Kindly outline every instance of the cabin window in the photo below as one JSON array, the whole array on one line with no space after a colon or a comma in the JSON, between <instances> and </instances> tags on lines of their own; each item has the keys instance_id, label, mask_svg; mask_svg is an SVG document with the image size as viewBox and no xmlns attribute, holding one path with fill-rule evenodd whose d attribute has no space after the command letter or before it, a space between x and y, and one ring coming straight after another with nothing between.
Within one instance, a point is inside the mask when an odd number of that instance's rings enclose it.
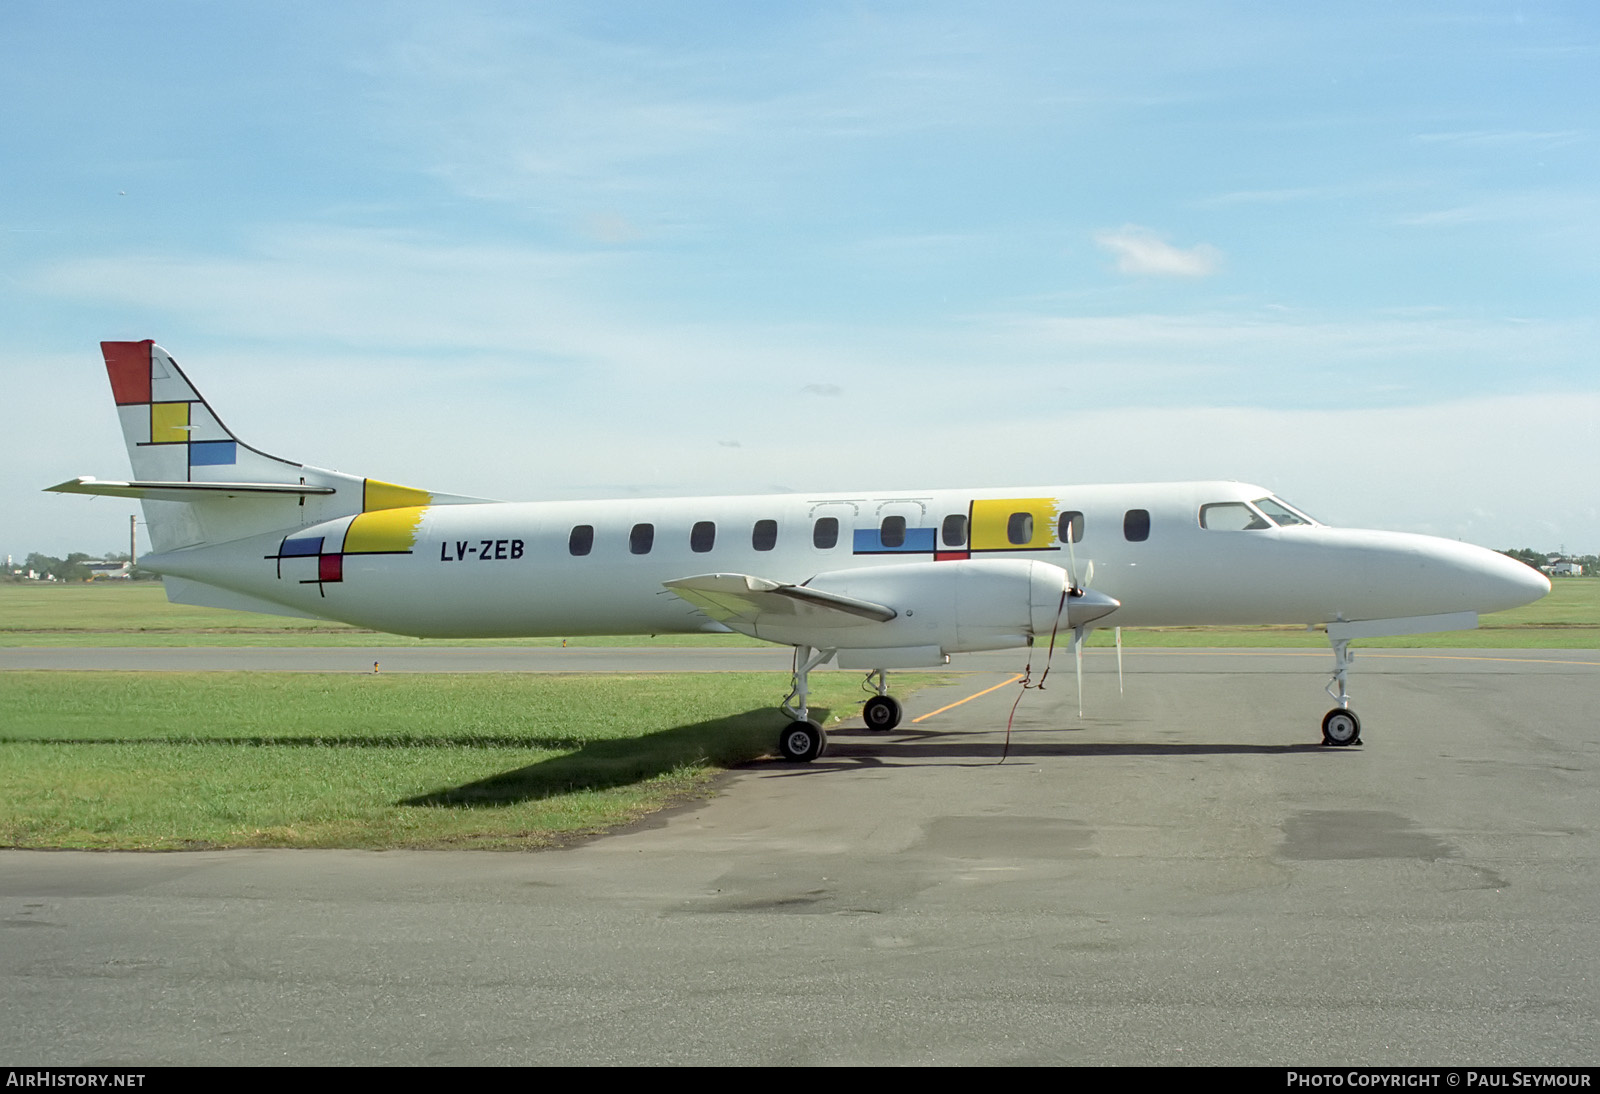
<instances>
[{"instance_id":1,"label":"cabin window","mask_svg":"<svg viewBox=\"0 0 1600 1094\"><path fill-rule=\"evenodd\" d=\"M777 538L777 521L769 519L756 521L753 527L752 534L752 548L757 551L770 551L775 547Z\"/></svg>"},{"instance_id":2,"label":"cabin window","mask_svg":"<svg viewBox=\"0 0 1600 1094\"><path fill-rule=\"evenodd\" d=\"M1082 512L1074 511L1066 511L1059 515L1057 537L1060 542L1077 543L1082 541L1084 526L1084 517Z\"/></svg>"},{"instance_id":3,"label":"cabin window","mask_svg":"<svg viewBox=\"0 0 1600 1094\"><path fill-rule=\"evenodd\" d=\"M1124 531L1125 539L1130 542L1142 542L1148 539L1150 531L1150 516L1148 511L1143 509L1133 509L1126 511L1124 521Z\"/></svg>"},{"instance_id":4,"label":"cabin window","mask_svg":"<svg viewBox=\"0 0 1600 1094\"><path fill-rule=\"evenodd\" d=\"M824 517L816 520L813 531L813 545L819 549L831 549L837 545L839 533L839 522L837 518L831 517Z\"/></svg>"},{"instance_id":5,"label":"cabin window","mask_svg":"<svg viewBox=\"0 0 1600 1094\"><path fill-rule=\"evenodd\" d=\"M880 538L883 548L898 548L904 545L907 525L905 516L888 516L883 519L880 528Z\"/></svg>"},{"instance_id":6,"label":"cabin window","mask_svg":"<svg viewBox=\"0 0 1600 1094\"><path fill-rule=\"evenodd\" d=\"M1015 512L1010 515L1007 526L1007 538L1009 543L1014 546L1025 546L1032 542L1033 536L1033 515L1028 512Z\"/></svg>"},{"instance_id":7,"label":"cabin window","mask_svg":"<svg viewBox=\"0 0 1600 1094\"><path fill-rule=\"evenodd\" d=\"M712 550L715 543L716 527L713 521L699 521L692 526L690 540L691 551L698 553L705 553Z\"/></svg>"},{"instance_id":8,"label":"cabin window","mask_svg":"<svg viewBox=\"0 0 1600 1094\"><path fill-rule=\"evenodd\" d=\"M945 517L942 523L941 533L945 545L949 547L965 547L967 540L967 518L965 514L952 514Z\"/></svg>"},{"instance_id":9,"label":"cabin window","mask_svg":"<svg viewBox=\"0 0 1600 1094\"><path fill-rule=\"evenodd\" d=\"M652 523L640 523L633 526L630 535L629 549L632 554L641 555L649 553L652 549L655 529Z\"/></svg>"},{"instance_id":10,"label":"cabin window","mask_svg":"<svg viewBox=\"0 0 1600 1094\"><path fill-rule=\"evenodd\" d=\"M1263 530L1271 527L1270 522L1247 504L1240 502L1202 504L1199 513L1200 527L1210 530L1239 531L1244 530Z\"/></svg>"},{"instance_id":11,"label":"cabin window","mask_svg":"<svg viewBox=\"0 0 1600 1094\"><path fill-rule=\"evenodd\" d=\"M574 556L585 556L591 552L594 539L594 529L592 525L579 525L572 528L569 538L569 553Z\"/></svg>"}]
</instances>

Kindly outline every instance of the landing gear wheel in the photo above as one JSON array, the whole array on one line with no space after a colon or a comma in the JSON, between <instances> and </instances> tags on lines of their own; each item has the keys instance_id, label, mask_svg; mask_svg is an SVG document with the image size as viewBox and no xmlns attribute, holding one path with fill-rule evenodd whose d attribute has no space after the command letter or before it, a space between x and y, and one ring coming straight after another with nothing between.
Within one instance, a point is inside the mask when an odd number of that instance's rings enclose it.
<instances>
[{"instance_id":1,"label":"landing gear wheel","mask_svg":"<svg viewBox=\"0 0 1600 1094\"><path fill-rule=\"evenodd\" d=\"M1359 719L1354 712L1346 708L1334 708L1327 713L1322 722L1323 742L1324 746L1343 747L1361 744L1360 736L1361 728Z\"/></svg>"},{"instance_id":2,"label":"landing gear wheel","mask_svg":"<svg viewBox=\"0 0 1600 1094\"><path fill-rule=\"evenodd\" d=\"M885 695L879 695L868 699L863 706L862 714L867 727L872 730L887 731L894 729L900 722L902 717L902 708L900 703L892 697Z\"/></svg>"},{"instance_id":3,"label":"landing gear wheel","mask_svg":"<svg viewBox=\"0 0 1600 1094\"><path fill-rule=\"evenodd\" d=\"M826 741L825 735L819 726L812 721L791 721L781 732L779 738L779 751L786 760L802 763L809 762L819 757L825 749Z\"/></svg>"}]
</instances>

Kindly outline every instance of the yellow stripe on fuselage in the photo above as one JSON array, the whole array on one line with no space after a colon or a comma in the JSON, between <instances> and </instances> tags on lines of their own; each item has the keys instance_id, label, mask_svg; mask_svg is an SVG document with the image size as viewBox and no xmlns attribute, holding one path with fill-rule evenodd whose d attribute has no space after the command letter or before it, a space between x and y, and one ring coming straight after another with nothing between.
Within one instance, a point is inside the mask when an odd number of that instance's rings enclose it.
<instances>
[{"instance_id":1,"label":"yellow stripe on fuselage","mask_svg":"<svg viewBox=\"0 0 1600 1094\"><path fill-rule=\"evenodd\" d=\"M346 533L343 550L345 554L410 552L415 545L418 532L426 507L411 506L400 508L392 508L360 514L354 517Z\"/></svg>"},{"instance_id":2,"label":"yellow stripe on fuselage","mask_svg":"<svg viewBox=\"0 0 1600 1094\"><path fill-rule=\"evenodd\" d=\"M1042 550L1054 547L1058 509L1055 498L978 499L972 503L970 538L970 548L975 551L990 550ZM1014 513L1029 513L1033 518L1031 539L1025 543L1013 543L1009 536L1010 519Z\"/></svg>"}]
</instances>

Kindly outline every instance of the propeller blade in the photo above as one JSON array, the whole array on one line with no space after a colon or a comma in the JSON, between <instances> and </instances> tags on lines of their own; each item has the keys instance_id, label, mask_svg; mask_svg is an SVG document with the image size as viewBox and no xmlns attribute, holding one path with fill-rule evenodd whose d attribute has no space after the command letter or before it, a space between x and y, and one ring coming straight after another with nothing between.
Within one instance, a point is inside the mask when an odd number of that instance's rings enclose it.
<instances>
[{"instance_id":1,"label":"propeller blade","mask_svg":"<svg viewBox=\"0 0 1600 1094\"><path fill-rule=\"evenodd\" d=\"M1083 646L1085 632L1085 628L1081 625L1073 629L1073 641L1076 671L1078 700L1078 715L1081 721L1083 714Z\"/></svg>"}]
</instances>

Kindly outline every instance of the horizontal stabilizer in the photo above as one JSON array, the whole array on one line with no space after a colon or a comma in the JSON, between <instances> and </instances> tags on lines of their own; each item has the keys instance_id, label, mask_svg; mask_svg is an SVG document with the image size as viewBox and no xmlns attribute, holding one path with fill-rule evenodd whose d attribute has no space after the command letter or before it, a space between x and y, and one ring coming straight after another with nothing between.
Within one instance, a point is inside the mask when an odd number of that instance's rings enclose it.
<instances>
[{"instance_id":1,"label":"horizontal stabilizer","mask_svg":"<svg viewBox=\"0 0 1600 1094\"><path fill-rule=\"evenodd\" d=\"M895 608L839 594L743 574L708 574L667 581L664 586L711 617L736 631L758 637L762 626L808 624L824 629L884 623L897 617Z\"/></svg>"},{"instance_id":2,"label":"horizontal stabilizer","mask_svg":"<svg viewBox=\"0 0 1600 1094\"><path fill-rule=\"evenodd\" d=\"M337 492L333 486L277 483L152 481L127 481L105 480L84 476L45 489L52 492L187 502L203 497L294 496L331 495Z\"/></svg>"}]
</instances>

